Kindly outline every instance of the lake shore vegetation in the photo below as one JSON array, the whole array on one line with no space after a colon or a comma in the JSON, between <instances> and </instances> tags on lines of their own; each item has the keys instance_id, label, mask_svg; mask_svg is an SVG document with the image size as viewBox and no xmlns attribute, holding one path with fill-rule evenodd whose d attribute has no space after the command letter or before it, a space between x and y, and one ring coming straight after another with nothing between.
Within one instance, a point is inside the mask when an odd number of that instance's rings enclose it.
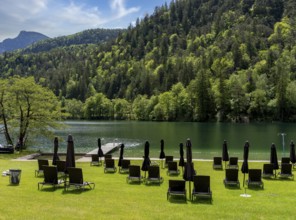
<instances>
[{"instance_id":1,"label":"lake shore vegetation","mask_svg":"<svg viewBox=\"0 0 296 220\"><path fill-rule=\"evenodd\" d=\"M5 137L7 145L13 146L17 143L15 147L20 151L26 148L28 143L34 139L34 137L42 136L47 137L53 137L53 129L61 127L61 123L59 123L63 116L60 103L58 99L51 90L35 83L34 77L12 77L7 79L0 79L0 123L4 125L1 131Z\"/></svg>"}]
</instances>

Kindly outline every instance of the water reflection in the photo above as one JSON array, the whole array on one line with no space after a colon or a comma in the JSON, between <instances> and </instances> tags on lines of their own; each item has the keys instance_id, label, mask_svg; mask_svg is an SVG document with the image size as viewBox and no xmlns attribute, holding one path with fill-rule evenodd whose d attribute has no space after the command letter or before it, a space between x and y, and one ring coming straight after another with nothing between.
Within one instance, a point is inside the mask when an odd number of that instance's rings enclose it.
<instances>
[{"instance_id":1,"label":"water reflection","mask_svg":"<svg viewBox=\"0 0 296 220\"><path fill-rule=\"evenodd\" d=\"M144 153L144 144L147 139L150 143L150 156L158 158L160 150L160 140L164 138L165 144L165 154L179 157L179 145L181 142L185 143L186 139L190 137L192 144L193 158L206 159L221 155L223 139L228 141L229 156L237 156L242 160L243 147L246 140L250 141L250 149L249 160L255 160L260 159L269 160L270 147L272 143L276 144L279 156L284 155L282 151L282 138L278 133L286 133L285 138L286 144L285 155L288 156L289 150L289 144L292 139L295 139L296 133L296 126L292 123L258 123L242 124L220 123L203 123L181 122L148 122L126 121L66 121L67 128L55 131L56 135L60 137L59 141L60 145L59 152L66 152L66 139L69 133L73 135L76 153L85 153L92 150L97 147L97 138L101 138L103 144L116 141L125 144L125 157L142 157ZM53 152L53 141L39 139L37 144L32 148L36 150L39 149L44 152ZM115 156L120 153L116 151Z\"/></svg>"}]
</instances>

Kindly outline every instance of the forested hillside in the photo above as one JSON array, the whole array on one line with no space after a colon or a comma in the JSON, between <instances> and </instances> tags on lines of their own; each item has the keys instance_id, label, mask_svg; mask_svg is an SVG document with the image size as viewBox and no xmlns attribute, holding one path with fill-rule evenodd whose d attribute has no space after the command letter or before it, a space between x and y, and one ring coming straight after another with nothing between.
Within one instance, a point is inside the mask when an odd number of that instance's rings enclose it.
<instances>
[{"instance_id":1,"label":"forested hillside","mask_svg":"<svg viewBox=\"0 0 296 220\"><path fill-rule=\"evenodd\" d=\"M25 53L36 53L44 51L49 51L52 49L59 47L65 47L74 45L89 44L96 44L108 41L117 37L119 33L123 31L123 29L91 29L89 30L84 31L71 35L67 36L63 36L49 39L34 44L23 51Z\"/></svg>"},{"instance_id":2,"label":"forested hillside","mask_svg":"<svg viewBox=\"0 0 296 220\"><path fill-rule=\"evenodd\" d=\"M37 82L52 89L60 99L67 112L74 118L100 119L105 118L151 120L226 121L271 120L292 121L296 120L296 25L295 20L296 2L292 0L175 0L171 4L157 7L152 15L148 15L119 35L116 40L98 45L84 45L55 48L48 52L30 53L6 53L0 59L0 73L2 77L17 75L25 76L33 75Z\"/></svg>"}]
</instances>

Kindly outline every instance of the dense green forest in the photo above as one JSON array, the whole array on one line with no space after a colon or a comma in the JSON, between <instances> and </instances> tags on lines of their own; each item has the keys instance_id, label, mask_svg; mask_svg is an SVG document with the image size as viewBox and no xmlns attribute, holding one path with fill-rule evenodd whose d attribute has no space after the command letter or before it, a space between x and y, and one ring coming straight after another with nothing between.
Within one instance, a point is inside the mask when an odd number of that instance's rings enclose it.
<instances>
[{"instance_id":1,"label":"dense green forest","mask_svg":"<svg viewBox=\"0 0 296 220\"><path fill-rule=\"evenodd\" d=\"M35 77L36 82L53 90L60 100L64 109L71 118L104 119L121 119L181 121L254 121L269 120L292 121L296 120L296 10L296 2L292 0L176 0L167 5L156 7L154 13L146 16L120 33L117 38L98 44L86 44L58 47L40 52L29 51L3 54L0 58L0 77L8 77L16 75Z\"/></svg>"},{"instance_id":2,"label":"dense green forest","mask_svg":"<svg viewBox=\"0 0 296 220\"><path fill-rule=\"evenodd\" d=\"M40 42L40 41L23 50L23 53L36 53L44 51L49 51L52 49L59 47L65 47L74 45L89 44L96 44L104 42L113 39L117 37L119 33L123 31L123 29L103 29L97 28L99 29L91 29L87 30L71 35L47 39Z\"/></svg>"}]
</instances>

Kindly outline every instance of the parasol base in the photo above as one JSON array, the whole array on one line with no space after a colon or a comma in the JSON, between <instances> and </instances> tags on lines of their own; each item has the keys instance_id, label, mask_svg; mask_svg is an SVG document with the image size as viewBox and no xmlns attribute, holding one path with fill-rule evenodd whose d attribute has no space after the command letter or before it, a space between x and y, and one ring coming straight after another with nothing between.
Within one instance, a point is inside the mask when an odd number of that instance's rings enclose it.
<instances>
[{"instance_id":1,"label":"parasol base","mask_svg":"<svg viewBox=\"0 0 296 220\"><path fill-rule=\"evenodd\" d=\"M247 198L251 197L251 195L244 193L245 194L240 194L240 197L244 197Z\"/></svg>"}]
</instances>

